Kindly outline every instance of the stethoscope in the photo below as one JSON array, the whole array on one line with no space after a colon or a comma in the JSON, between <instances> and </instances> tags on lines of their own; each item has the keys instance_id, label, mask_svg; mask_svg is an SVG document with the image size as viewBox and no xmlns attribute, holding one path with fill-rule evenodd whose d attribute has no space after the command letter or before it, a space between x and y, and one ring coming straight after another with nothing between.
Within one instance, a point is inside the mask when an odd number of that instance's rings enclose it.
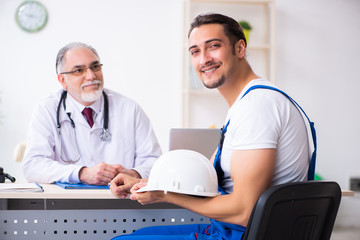
<instances>
[{"instance_id":1,"label":"stethoscope","mask_svg":"<svg viewBox=\"0 0 360 240\"><path fill-rule=\"evenodd\" d=\"M57 123L58 133L60 140L60 157L62 161L71 163L75 163L79 161L81 156L80 157L80 152L76 136L75 125L74 121L71 117L71 113L67 113L69 119L73 129L78 154L75 160L65 160L62 155L62 144L61 131L60 114L61 102L63 105L63 107L66 113L66 105L65 101L67 96L67 91L63 91L61 95L59 103L57 107ZM98 137L103 141L111 141L112 136L108 129L109 117L109 113L108 98L107 94L103 91L102 93L104 97L104 117L103 128L101 133Z\"/></svg>"}]
</instances>

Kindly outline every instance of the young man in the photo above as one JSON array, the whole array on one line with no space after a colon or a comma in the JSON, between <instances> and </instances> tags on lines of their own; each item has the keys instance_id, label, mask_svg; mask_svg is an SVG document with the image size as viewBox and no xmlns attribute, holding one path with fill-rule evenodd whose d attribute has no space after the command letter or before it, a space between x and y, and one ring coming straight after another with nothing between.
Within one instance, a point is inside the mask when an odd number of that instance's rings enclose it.
<instances>
[{"instance_id":1,"label":"young man","mask_svg":"<svg viewBox=\"0 0 360 240\"><path fill-rule=\"evenodd\" d=\"M59 51L56 61L56 70L63 89L47 98L38 105L33 114L30 124L27 146L23 163L23 171L27 180L33 182L51 183L55 181L77 183L81 182L89 184L106 185L120 172L138 178L147 178L154 162L161 154L161 150L148 118L138 104L132 100L115 92L103 88L104 82L101 63L97 51L87 44L74 42L67 45Z\"/></svg>"},{"instance_id":2,"label":"young man","mask_svg":"<svg viewBox=\"0 0 360 240\"><path fill-rule=\"evenodd\" d=\"M189 33L189 50L194 68L204 85L209 88L216 88L229 104L229 109L226 120L226 131L222 149L215 161L219 163L217 167L219 182L224 194L211 198L201 198L169 192L165 194L159 191L140 193L135 192L147 183L143 182L135 184L131 191L131 199L136 200L143 204L166 202L175 204L212 219L211 225L198 225L167 227L155 227L141 229L129 236L119 237L119 239L152 239L150 234L158 235L153 239L240 239L245 230L254 205L261 194L270 186L283 183L306 180L309 166L309 151L307 131L305 123L296 106L283 95L276 91L265 89L256 89L244 96L245 92L254 85L261 85L274 86L270 82L255 74L246 59L246 41L242 29L234 19L218 14L209 14L196 17L192 24ZM123 189L116 186L126 181L135 183L122 175L118 175L111 183L112 192L117 196L121 196Z\"/></svg>"}]
</instances>

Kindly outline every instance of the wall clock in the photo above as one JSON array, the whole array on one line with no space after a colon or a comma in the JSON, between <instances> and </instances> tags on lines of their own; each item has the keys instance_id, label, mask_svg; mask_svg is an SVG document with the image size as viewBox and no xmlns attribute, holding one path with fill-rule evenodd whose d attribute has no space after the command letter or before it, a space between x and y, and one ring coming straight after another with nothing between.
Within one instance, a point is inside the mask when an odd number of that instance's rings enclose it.
<instances>
[{"instance_id":1,"label":"wall clock","mask_svg":"<svg viewBox=\"0 0 360 240\"><path fill-rule=\"evenodd\" d=\"M41 30L46 25L48 17L48 14L46 9L40 2L36 1L25 1L17 8L15 16L17 24L21 27L20 28L28 32L36 32Z\"/></svg>"}]
</instances>

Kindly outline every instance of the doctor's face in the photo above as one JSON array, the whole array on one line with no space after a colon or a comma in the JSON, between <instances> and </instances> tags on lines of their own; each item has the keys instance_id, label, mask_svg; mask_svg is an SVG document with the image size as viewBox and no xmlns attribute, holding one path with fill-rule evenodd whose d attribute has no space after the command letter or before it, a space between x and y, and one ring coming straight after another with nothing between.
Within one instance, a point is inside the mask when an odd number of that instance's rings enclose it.
<instances>
[{"instance_id":1,"label":"doctor's face","mask_svg":"<svg viewBox=\"0 0 360 240\"><path fill-rule=\"evenodd\" d=\"M66 73L58 75L58 79L64 88L72 97L85 106L89 106L94 103L97 99L101 97L102 92L103 88L103 74L101 68L97 71L95 70L100 63L99 59L90 49L84 48L75 48L68 51L65 55L64 68L63 66L62 72L66 72ZM67 73L80 69L85 69L83 73L79 75L74 73Z\"/></svg>"}]
</instances>

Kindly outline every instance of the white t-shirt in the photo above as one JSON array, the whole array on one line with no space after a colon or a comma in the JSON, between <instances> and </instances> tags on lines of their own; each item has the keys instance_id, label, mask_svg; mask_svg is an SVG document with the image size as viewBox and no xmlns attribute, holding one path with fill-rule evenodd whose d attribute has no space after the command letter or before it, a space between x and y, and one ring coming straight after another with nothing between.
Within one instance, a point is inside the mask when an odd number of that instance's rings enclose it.
<instances>
[{"instance_id":1,"label":"white t-shirt","mask_svg":"<svg viewBox=\"0 0 360 240\"><path fill-rule=\"evenodd\" d=\"M309 144L307 131L304 119L296 106L286 97L282 94L276 91L267 89L254 89L241 99L243 95L251 86L258 85L264 85L275 86L270 82L263 79L257 79L250 82L243 90L228 112L226 123L230 118L230 123L227 129L225 136L221 158L221 166L224 172L224 189L228 192L232 192L233 182L230 176L230 164L231 154L235 150L267 149L272 148L276 148L276 157L272 185L295 181L303 181L307 179L307 175L310 157L309 152Z\"/></svg>"}]
</instances>

